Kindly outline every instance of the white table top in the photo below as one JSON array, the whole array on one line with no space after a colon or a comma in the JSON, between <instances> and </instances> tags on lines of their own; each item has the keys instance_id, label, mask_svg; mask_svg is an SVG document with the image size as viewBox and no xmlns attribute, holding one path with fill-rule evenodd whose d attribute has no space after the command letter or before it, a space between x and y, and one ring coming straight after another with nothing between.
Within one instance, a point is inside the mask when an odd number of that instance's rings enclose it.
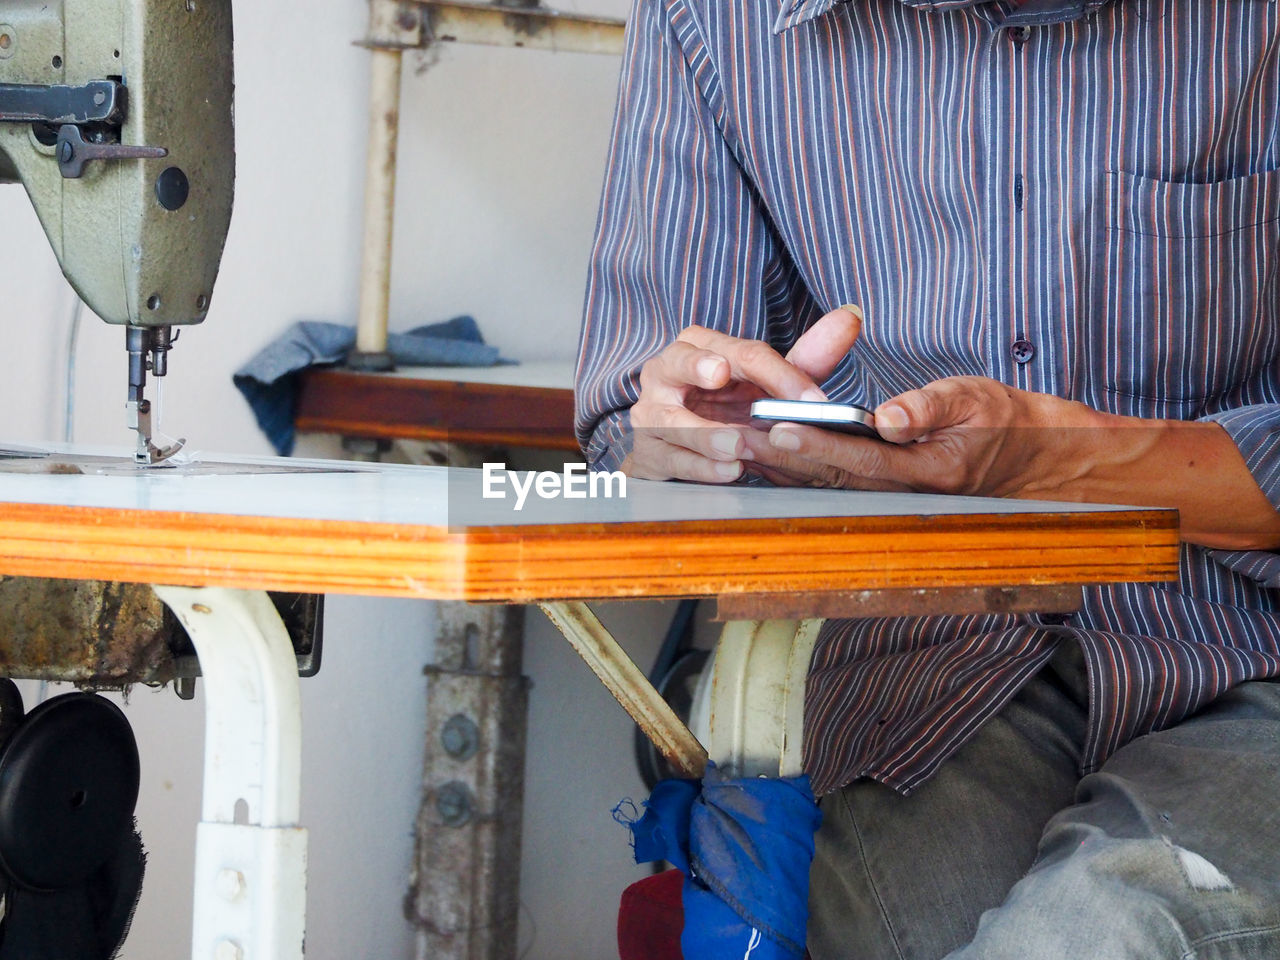
<instances>
[{"instance_id":1,"label":"white table top","mask_svg":"<svg viewBox=\"0 0 1280 960\"><path fill-rule=\"evenodd\" d=\"M625 499L542 499L532 489L518 512L511 480L504 480L505 499L484 498L482 471L474 469L197 454L193 463L154 467L136 467L128 450L51 445L20 450L52 453L54 463L75 462L84 473L24 472L45 469L48 459L0 459L0 502L244 516L472 528L489 526L833 517L972 516L980 515L1094 513L1133 509L1121 506L915 494L688 484L627 479Z\"/></svg>"}]
</instances>

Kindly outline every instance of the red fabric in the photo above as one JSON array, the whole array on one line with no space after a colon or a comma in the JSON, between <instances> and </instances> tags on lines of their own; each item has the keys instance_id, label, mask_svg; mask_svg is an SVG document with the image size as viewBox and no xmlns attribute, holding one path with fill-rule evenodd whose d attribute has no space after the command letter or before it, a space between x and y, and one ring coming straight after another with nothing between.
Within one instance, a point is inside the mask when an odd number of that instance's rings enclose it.
<instances>
[{"instance_id":1,"label":"red fabric","mask_svg":"<svg viewBox=\"0 0 1280 960\"><path fill-rule=\"evenodd\" d=\"M620 904L617 929L620 960L682 960L680 941L683 924L683 913L681 897L683 877L679 870L670 869L631 884L623 893Z\"/></svg>"},{"instance_id":2,"label":"red fabric","mask_svg":"<svg viewBox=\"0 0 1280 960\"><path fill-rule=\"evenodd\" d=\"M683 912L681 898L683 875L677 869L670 869L631 884L622 894L618 918L618 945L620 960L681 960L680 940L683 924Z\"/></svg>"}]
</instances>

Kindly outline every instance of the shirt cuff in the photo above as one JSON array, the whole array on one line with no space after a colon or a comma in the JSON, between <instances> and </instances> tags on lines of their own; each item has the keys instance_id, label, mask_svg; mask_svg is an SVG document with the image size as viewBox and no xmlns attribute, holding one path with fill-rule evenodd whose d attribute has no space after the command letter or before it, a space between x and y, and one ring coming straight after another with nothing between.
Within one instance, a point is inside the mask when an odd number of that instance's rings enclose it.
<instances>
[{"instance_id":1,"label":"shirt cuff","mask_svg":"<svg viewBox=\"0 0 1280 960\"><path fill-rule=\"evenodd\" d=\"M1238 448L1254 478L1273 506L1280 510L1280 404L1258 404L1228 410L1202 417L1201 421L1218 423L1226 430ZM1218 563L1269 588L1280 588L1280 553L1264 551L1210 551L1210 555Z\"/></svg>"}]
</instances>

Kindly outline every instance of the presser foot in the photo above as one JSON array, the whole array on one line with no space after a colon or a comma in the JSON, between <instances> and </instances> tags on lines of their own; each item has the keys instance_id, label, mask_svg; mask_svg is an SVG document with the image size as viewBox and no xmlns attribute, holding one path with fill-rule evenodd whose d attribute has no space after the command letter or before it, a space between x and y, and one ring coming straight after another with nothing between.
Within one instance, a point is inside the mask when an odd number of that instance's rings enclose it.
<instances>
[{"instance_id":1,"label":"presser foot","mask_svg":"<svg viewBox=\"0 0 1280 960\"><path fill-rule=\"evenodd\" d=\"M151 415L150 402L144 398L139 401L128 401L126 405L128 425L137 434L137 444L134 456L135 462L141 465L155 465L165 461L182 449L186 442L184 437L162 447L156 445L152 438Z\"/></svg>"}]
</instances>

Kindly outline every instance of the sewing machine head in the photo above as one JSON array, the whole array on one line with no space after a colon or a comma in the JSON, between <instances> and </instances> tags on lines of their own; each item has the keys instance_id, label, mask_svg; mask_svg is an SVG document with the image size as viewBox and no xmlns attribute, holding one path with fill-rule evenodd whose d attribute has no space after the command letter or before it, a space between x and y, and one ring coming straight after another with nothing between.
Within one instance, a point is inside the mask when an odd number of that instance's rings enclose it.
<instances>
[{"instance_id":1,"label":"sewing machine head","mask_svg":"<svg viewBox=\"0 0 1280 960\"><path fill-rule=\"evenodd\" d=\"M151 439L150 406L144 395L146 370L164 376L175 327L202 322L207 314L230 219L234 184L233 87L231 0L6 0L0 7L0 181L20 181L25 187L67 278L85 303L106 322L125 325L129 363L127 421L137 433L137 459L143 463L162 460L177 448L158 449Z\"/></svg>"}]
</instances>

